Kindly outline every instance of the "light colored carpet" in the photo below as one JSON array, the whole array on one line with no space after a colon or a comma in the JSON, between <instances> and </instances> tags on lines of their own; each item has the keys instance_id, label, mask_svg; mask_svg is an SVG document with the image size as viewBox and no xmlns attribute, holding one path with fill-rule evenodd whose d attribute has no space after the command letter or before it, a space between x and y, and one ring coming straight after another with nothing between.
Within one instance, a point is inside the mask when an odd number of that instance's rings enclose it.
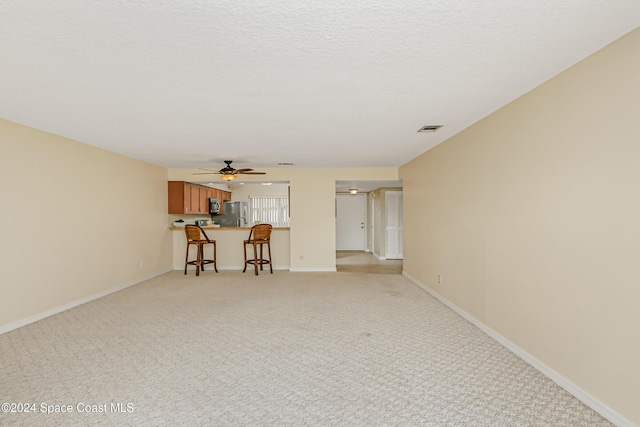
<instances>
[{"instance_id":1,"label":"light colored carpet","mask_svg":"<svg viewBox=\"0 0 640 427\"><path fill-rule=\"evenodd\" d=\"M35 402L37 413L0 413L0 425L205 425L228 426L598 426L611 425L568 393L400 275L337 273L294 273L281 271L258 276L232 271L205 272L199 277L173 272L0 336L0 390L2 402ZM41 404L73 405L73 413L48 415L40 413ZM77 404L106 405L108 413L78 413ZM109 413L111 403L132 404L133 413Z\"/></svg>"}]
</instances>

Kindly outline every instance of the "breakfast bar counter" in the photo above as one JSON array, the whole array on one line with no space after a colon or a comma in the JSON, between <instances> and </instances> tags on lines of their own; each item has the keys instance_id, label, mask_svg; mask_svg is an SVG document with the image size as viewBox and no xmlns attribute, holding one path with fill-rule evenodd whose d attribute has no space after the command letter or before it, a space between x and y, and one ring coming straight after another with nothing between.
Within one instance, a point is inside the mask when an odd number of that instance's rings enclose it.
<instances>
[{"instance_id":1,"label":"breakfast bar counter","mask_svg":"<svg viewBox=\"0 0 640 427\"><path fill-rule=\"evenodd\" d=\"M216 240L217 254L217 269L222 270L243 270L244 263L243 241L248 239L251 227L224 227L202 226L209 239ZM271 245L273 268L279 270L288 270L290 263L289 228L274 228L271 235ZM168 227L173 233L173 269L178 270L184 270L186 247L186 240L184 227ZM213 250L210 244L205 249L205 258L211 259ZM195 248L191 247L189 260L195 259ZM252 250L248 248L249 257L252 258ZM189 270L196 268L189 265ZM213 270L212 266L207 268Z\"/></svg>"}]
</instances>

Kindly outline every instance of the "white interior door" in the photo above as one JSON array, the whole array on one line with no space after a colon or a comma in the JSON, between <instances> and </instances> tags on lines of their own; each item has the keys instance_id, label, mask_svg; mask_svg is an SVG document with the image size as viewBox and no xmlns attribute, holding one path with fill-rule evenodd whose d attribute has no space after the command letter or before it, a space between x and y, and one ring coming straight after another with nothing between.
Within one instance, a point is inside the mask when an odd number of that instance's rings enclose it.
<instances>
[{"instance_id":1,"label":"white interior door","mask_svg":"<svg viewBox=\"0 0 640 427\"><path fill-rule=\"evenodd\" d=\"M365 227L366 215L366 198L365 194L336 194L336 250L353 250L364 251L366 239L365 237L366 231Z\"/></svg>"},{"instance_id":2,"label":"white interior door","mask_svg":"<svg viewBox=\"0 0 640 427\"><path fill-rule=\"evenodd\" d=\"M402 208L403 197L402 196L402 191L385 191L385 198L386 236L385 253L386 259L403 259L403 244L402 235L403 231Z\"/></svg>"},{"instance_id":3,"label":"white interior door","mask_svg":"<svg viewBox=\"0 0 640 427\"><path fill-rule=\"evenodd\" d=\"M366 250L369 252L374 253L374 243L375 231L374 227L375 221L375 207L373 193L367 193L368 207L367 217L368 221L367 228L367 233L366 240L367 238Z\"/></svg>"}]
</instances>

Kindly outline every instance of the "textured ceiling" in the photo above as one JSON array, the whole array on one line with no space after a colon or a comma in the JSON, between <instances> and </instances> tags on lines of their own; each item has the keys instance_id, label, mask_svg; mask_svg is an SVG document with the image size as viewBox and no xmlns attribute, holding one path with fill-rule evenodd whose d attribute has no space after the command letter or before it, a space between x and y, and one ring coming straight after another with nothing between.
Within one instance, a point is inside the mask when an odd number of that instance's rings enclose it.
<instances>
[{"instance_id":1,"label":"textured ceiling","mask_svg":"<svg viewBox=\"0 0 640 427\"><path fill-rule=\"evenodd\" d=\"M296 167L394 167L403 164L640 25L640 0L440 0L282 0L277 2L208 0L0 0L0 117L163 166L172 167L223 167L221 160L233 158L235 167L276 167L277 162L294 162ZM444 124L437 133L416 133L423 124Z\"/></svg>"}]
</instances>

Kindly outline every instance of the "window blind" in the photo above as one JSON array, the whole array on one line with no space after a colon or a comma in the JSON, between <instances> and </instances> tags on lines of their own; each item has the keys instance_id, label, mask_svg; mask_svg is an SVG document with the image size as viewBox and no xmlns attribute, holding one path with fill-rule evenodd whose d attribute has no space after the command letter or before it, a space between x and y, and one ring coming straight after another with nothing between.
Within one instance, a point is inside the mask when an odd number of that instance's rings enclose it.
<instances>
[{"instance_id":1,"label":"window blind","mask_svg":"<svg viewBox=\"0 0 640 427\"><path fill-rule=\"evenodd\" d=\"M250 206L250 214L251 220L250 224L261 223L271 224L274 227L289 227L289 214L288 197L286 196L249 196Z\"/></svg>"}]
</instances>

